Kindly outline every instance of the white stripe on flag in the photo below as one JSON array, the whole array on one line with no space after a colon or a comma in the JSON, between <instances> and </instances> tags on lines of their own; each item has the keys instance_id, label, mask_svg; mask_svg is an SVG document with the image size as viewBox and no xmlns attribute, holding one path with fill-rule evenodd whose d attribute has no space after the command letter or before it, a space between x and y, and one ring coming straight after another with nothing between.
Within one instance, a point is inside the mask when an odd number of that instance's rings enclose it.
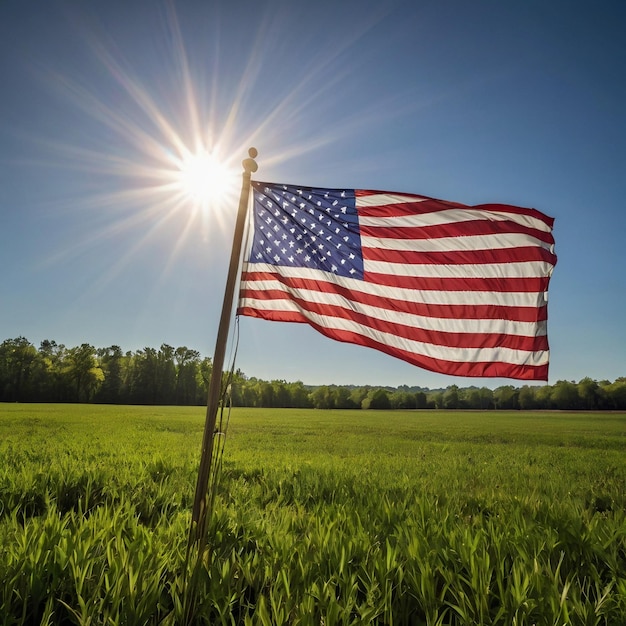
<instances>
[{"instance_id":1,"label":"white stripe on flag","mask_svg":"<svg viewBox=\"0 0 626 626\"><path fill-rule=\"evenodd\" d=\"M528 234L506 233L495 235L474 235L459 237L446 237L430 239L404 239L380 238L361 235L361 243L364 248L372 248L394 250L421 251L425 252L442 251L469 251L503 249L522 247L541 247L553 253L554 245L542 241Z\"/></svg>"},{"instance_id":2,"label":"white stripe on flag","mask_svg":"<svg viewBox=\"0 0 626 626\"><path fill-rule=\"evenodd\" d=\"M435 359L440 359L455 362L497 362L538 366L548 363L548 351L531 352L506 348L469 348L449 347L406 339L393 334L376 330L369 327L347 319L321 315L303 309L290 300L258 300L243 298L240 303L240 307L248 306L258 310L294 312L299 313L319 326L329 329L356 333L388 346L409 352L423 355Z\"/></svg>"},{"instance_id":3,"label":"white stripe on flag","mask_svg":"<svg viewBox=\"0 0 626 626\"><path fill-rule=\"evenodd\" d=\"M552 265L542 261L535 261L516 263L471 264L458 264L454 265L438 264L414 264L371 261L365 259L364 264L364 271L393 276L404 276L432 278L531 278L543 276L551 269Z\"/></svg>"},{"instance_id":4,"label":"white stripe on flag","mask_svg":"<svg viewBox=\"0 0 626 626\"><path fill-rule=\"evenodd\" d=\"M539 219L531 216L515 213L509 213L498 211L489 211L470 208L466 209L451 209L405 216L377 217L362 216L358 218L362 226L395 228L400 227L423 227L448 224L455 225L464 222L479 220L496 221L509 221L524 226L546 232L552 231L546 223ZM357 207L361 205L361 198L357 198Z\"/></svg>"},{"instance_id":5,"label":"white stripe on flag","mask_svg":"<svg viewBox=\"0 0 626 626\"><path fill-rule=\"evenodd\" d=\"M457 319L443 318L415 315L391 309L360 304L359 311L368 316L392 324L399 324L415 328L443 332L480 334L490 334L528 336L542 336L547 334L547 322L525 322L500 319ZM277 284L273 290L281 291L290 297L296 297L310 303L321 305L330 305L343 308L347 311L353 311L354 307L350 300L340 295L331 293L299 288L290 288L284 285ZM245 296L242 300L242 306L258 307L263 300ZM261 291L267 291L252 281L245 281L242 285L242 289ZM270 300L277 303L280 299Z\"/></svg>"},{"instance_id":6,"label":"white stripe on flag","mask_svg":"<svg viewBox=\"0 0 626 626\"><path fill-rule=\"evenodd\" d=\"M280 275L290 278L315 280L324 283L331 282L346 289L382 298L435 305L466 305L471 306L482 305L539 308L547 303L547 292L507 292L455 291L427 291L390 287L373 284L361 280L343 277L324 271L306 268L287 267L281 266ZM244 265L244 272L267 273L275 273L277 268L271 264L256 263ZM277 281L264 279L255 283L264 289L282 289L282 284Z\"/></svg>"}]
</instances>

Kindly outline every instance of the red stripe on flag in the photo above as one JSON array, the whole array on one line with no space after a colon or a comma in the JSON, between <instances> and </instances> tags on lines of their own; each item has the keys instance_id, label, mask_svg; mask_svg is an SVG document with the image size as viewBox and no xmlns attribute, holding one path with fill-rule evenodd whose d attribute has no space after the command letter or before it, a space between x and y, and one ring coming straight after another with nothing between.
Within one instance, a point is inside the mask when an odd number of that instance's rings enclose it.
<instances>
[{"instance_id":1,"label":"red stripe on flag","mask_svg":"<svg viewBox=\"0 0 626 626\"><path fill-rule=\"evenodd\" d=\"M304 311L308 311L330 319L335 318L349 320L361 325L378 331L414 341L452 348L505 348L530 352L535 352L549 349L546 335L527 336L498 333L467 333L447 332L420 328L399 323L382 320L348 308L335 305L313 302L299 297L294 293L274 291L272 299L261 292L246 290L241 297L256 298L269 301L282 300L295 303Z\"/></svg>"},{"instance_id":2,"label":"red stripe on flag","mask_svg":"<svg viewBox=\"0 0 626 626\"><path fill-rule=\"evenodd\" d=\"M457 209L467 210L472 208L459 204L447 203L425 198L416 197L414 201L409 198L404 202L399 202L395 201L389 204L373 205L370 206L361 204L357 201L357 208L359 217L404 217L415 216Z\"/></svg>"},{"instance_id":3,"label":"red stripe on flag","mask_svg":"<svg viewBox=\"0 0 626 626\"><path fill-rule=\"evenodd\" d=\"M517 262L544 261L552 265L556 265L556 256L545 248L534 246L524 246L526 247L497 249L440 251L410 251L363 247L362 251L364 260L378 261L403 264L466 265L495 264Z\"/></svg>"},{"instance_id":4,"label":"red stripe on flag","mask_svg":"<svg viewBox=\"0 0 626 626\"><path fill-rule=\"evenodd\" d=\"M417 302L368 294L354 289L349 289L337 284L302 278L287 277L277 273L265 272L242 272L242 283L258 281L277 281L291 289L303 289L327 293L335 293L352 302L420 316L449 319L504 319L523 322L537 322L547 320L547 306L530 307L512 306L457 304L438 304ZM257 294L266 292L248 288L243 284L242 297L259 297L246 294L253 292ZM280 290L267 290L267 294L280 293Z\"/></svg>"},{"instance_id":5,"label":"red stripe on flag","mask_svg":"<svg viewBox=\"0 0 626 626\"><path fill-rule=\"evenodd\" d=\"M548 244L554 244L554 239L551 233L536 229L506 220L493 221L478 219L452 223L435 225L413 226L376 226L360 225L360 232L362 236L401 240L406 239L415 240L486 235L511 234L525 234L533 237Z\"/></svg>"},{"instance_id":6,"label":"red stripe on flag","mask_svg":"<svg viewBox=\"0 0 626 626\"><path fill-rule=\"evenodd\" d=\"M469 207L467 208L481 211L485 210L498 213L503 212L520 215L528 216L541 221L546 224L548 228L552 229L554 224L554 218L550 217L535 209L531 208L518 207L504 204L482 204Z\"/></svg>"},{"instance_id":7,"label":"red stripe on flag","mask_svg":"<svg viewBox=\"0 0 626 626\"><path fill-rule=\"evenodd\" d=\"M388 204L384 204L367 206L357 200L358 214L363 217L403 217L459 209L470 211L485 211L495 213L507 213L527 216L542 221L551 230L554 224L554 219L533 208L529 208L497 203L491 203L476 205L467 205L418 195L381 191L355 190L355 198L366 198L370 196L383 196L388 195L405 198L405 201L394 201Z\"/></svg>"},{"instance_id":8,"label":"red stripe on flag","mask_svg":"<svg viewBox=\"0 0 626 626\"><path fill-rule=\"evenodd\" d=\"M458 362L434 358L395 348L353 332L326 328L308 319L303 315L297 312L263 311L248 307L240 307L237 312L242 315L274 321L306 323L325 336L338 341L360 345L366 347L373 348L417 366L439 373L450 375L470 377L497 377L544 381L548 379L548 364L538 366L500 362Z\"/></svg>"},{"instance_id":9,"label":"red stripe on flag","mask_svg":"<svg viewBox=\"0 0 626 626\"><path fill-rule=\"evenodd\" d=\"M363 280L368 283L408 289L430 291L476 291L505 293L510 292L544 292L548 290L549 277L533 278L513 278L509 277L495 278L450 278L428 277L397 276L364 271Z\"/></svg>"}]
</instances>

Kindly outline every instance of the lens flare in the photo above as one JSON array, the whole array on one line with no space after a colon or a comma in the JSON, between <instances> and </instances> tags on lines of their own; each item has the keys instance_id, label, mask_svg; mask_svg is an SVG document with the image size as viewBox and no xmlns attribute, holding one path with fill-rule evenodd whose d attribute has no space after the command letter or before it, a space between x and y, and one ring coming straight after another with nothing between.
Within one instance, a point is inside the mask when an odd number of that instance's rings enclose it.
<instances>
[{"instance_id":1,"label":"lens flare","mask_svg":"<svg viewBox=\"0 0 626 626\"><path fill-rule=\"evenodd\" d=\"M104 286L150 250L156 248L164 276L175 269L179 259L198 252L193 243L202 242L202 253L222 260L223 247L233 229L241 183L241 158L252 144L262 147L263 176L271 179L278 166L343 140L361 126L366 128L381 115L388 116L391 109L386 102L383 111L377 105L355 117L354 112L320 124L310 122L316 106L352 71L336 64L344 51L377 24L370 16L352 38L322 48L284 93L260 97L265 67L281 28L271 20L261 20L248 57L243 57L236 82L231 79L230 61L221 57L219 45L202 46L181 28L174 3L167 3L161 24L164 35L150 56L167 60L159 64L155 82L152 64L132 64L112 39L102 37L80 13L72 16L94 62L94 70L87 79L80 74L46 66L40 76L54 94L71 105L72 117L69 131L47 140L37 136L32 139L44 147L41 165L73 171L71 193L63 192L51 207L76 214L76 231L69 233L48 261L57 263L93 254L95 249L118 250L93 288ZM216 30L209 41L220 42L220 19L213 20ZM331 66L333 78L329 83L324 77ZM204 59L199 66L193 59Z\"/></svg>"},{"instance_id":2,"label":"lens flare","mask_svg":"<svg viewBox=\"0 0 626 626\"><path fill-rule=\"evenodd\" d=\"M234 192L236 184L236 175L217 155L203 148L195 153L190 153L181 160L177 177L177 182L181 192L196 205L207 211L220 208Z\"/></svg>"}]
</instances>

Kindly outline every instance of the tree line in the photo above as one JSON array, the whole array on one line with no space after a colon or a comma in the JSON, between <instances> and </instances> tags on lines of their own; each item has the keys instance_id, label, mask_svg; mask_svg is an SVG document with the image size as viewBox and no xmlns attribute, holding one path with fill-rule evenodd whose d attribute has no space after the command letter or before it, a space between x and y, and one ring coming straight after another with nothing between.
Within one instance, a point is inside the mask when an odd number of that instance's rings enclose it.
<instances>
[{"instance_id":1,"label":"tree line","mask_svg":"<svg viewBox=\"0 0 626 626\"><path fill-rule=\"evenodd\" d=\"M0 345L0 402L70 402L167 405L205 405L212 366L211 359L192 349L162 344L159 349L146 347L142 350L124 352L118 345L96 348L86 343L70 348L50 340L43 340L38 349L24 337L4 340ZM552 385L518 387L505 385L493 389L474 386L463 388L453 385L437 390L410 386L390 387L322 385L310 386L300 381L266 380L250 377L237 370L228 381L233 406L338 409L471 409L488 410L499 409L626 410L626 377L597 381L587 377L577 382L561 380Z\"/></svg>"}]
</instances>

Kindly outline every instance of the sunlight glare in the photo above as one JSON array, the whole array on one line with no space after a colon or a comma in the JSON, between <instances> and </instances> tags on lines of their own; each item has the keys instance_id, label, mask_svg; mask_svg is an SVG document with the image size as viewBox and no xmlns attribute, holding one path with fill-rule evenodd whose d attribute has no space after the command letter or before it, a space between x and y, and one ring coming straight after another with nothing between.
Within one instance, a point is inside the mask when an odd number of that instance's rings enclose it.
<instances>
[{"instance_id":1,"label":"sunlight glare","mask_svg":"<svg viewBox=\"0 0 626 626\"><path fill-rule=\"evenodd\" d=\"M202 148L194 154L190 153L181 161L178 176L178 182L180 189L195 205L207 210L224 204L235 193L236 177L232 170L214 154Z\"/></svg>"}]
</instances>

